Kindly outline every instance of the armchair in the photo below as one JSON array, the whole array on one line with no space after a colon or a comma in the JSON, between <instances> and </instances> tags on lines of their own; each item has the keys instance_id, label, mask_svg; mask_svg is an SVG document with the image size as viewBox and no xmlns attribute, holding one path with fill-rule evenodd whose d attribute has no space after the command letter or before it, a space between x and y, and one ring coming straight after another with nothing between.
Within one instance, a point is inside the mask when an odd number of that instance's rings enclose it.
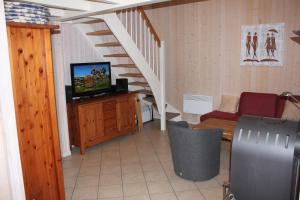
<instances>
[{"instance_id":1,"label":"armchair","mask_svg":"<svg viewBox=\"0 0 300 200\"><path fill-rule=\"evenodd\" d=\"M169 136L172 155L175 173L179 176L185 179L196 181L202 181L210 179L214 177L219 174L220 162L220 150L222 134L222 129L216 129L194 130L189 128L189 125L185 122L168 122L168 134Z\"/></svg>"}]
</instances>

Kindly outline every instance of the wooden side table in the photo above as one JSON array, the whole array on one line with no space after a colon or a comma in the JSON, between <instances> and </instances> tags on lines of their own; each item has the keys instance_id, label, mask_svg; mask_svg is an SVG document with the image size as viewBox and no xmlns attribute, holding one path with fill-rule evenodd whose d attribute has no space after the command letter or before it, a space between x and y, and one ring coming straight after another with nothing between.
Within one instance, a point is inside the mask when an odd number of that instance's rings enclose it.
<instances>
[{"instance_id":1,"label":"wooden side table","mask_svg":"<svg viewBox=\"0 0 300 200\"><path fill-rule=\"evenodd\" d=\"M210 118L198 124L193 126L192 128L195 129L204 129L219 128L223 129L223 139L231 141L233 137L234 132L237 122L235 121L218 119L214 118Z\"/></svg>"}]
</instances>

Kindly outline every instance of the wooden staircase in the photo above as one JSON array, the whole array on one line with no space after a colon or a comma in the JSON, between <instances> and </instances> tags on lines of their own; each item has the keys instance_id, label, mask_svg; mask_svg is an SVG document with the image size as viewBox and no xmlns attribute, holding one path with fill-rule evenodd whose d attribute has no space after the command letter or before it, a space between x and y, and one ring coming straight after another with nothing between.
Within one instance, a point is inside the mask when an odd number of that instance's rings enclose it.
<instances>
[{"instance_id":1,"label":"wooden staircase","mask_svg":"<svg viewBox=\"0 0 300 200\"><path fill-rule=\"evenodd\" d=\"M129 85L139 89L134 90L145 96L144 100L152 105L160 114L162 119L171 119L180 115L180 113L173 113L165 112L166 107L161 105L168 105L161 99L164 98L164 84L159 83L164 80L164 70L162 70L162 65L160 52L162 43L149 20L147 16L142 8L138 8L134 9L126 9L113 14L106 14L103 20L93 19L81 23L92 25L96 23L105 23L107 28L88 32L85 34L90 37L111 37L108 39L104 39L94 45L97 48L109 48L111 53L105 54L102 57L109 59L128 59L128 63L119 61L121 63L114 63L110 66L113 68L121 68L127 72L118 74L119 77L125 77L130 79ZM122 52L116 52L116 48L120 48ZM162 124L162 130L165 129L165 124ZM134 15L136 19L132 19ZM126 34L130 37L129 39Z\"/></svg>"},{"instance_id":2,"label":"wooden staircase","mask_svg":"<svg viewBox=\"0 0 300 200\"><path fill-rule=\"evenodd\" d=\"M109 43L96 44L95 47L121 47L121 44L118 42L107 42Z\"/></svg>"}]
</instances>

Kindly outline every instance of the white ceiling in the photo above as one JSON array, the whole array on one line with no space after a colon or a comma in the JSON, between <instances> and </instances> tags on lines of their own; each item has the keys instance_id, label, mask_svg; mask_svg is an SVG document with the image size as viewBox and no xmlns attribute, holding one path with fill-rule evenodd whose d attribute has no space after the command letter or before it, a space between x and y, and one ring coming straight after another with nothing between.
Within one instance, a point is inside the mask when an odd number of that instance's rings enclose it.
<instances>
[{"instance_id":1,"label":"white ceiling","mask_svg":"<svg viewBox=\"0 0 300 200\"><path fill-rule=\"evenodd\" d=\"M17 0L23 2L30 2L40 4L48 7L52 16L57 17L61 21L68 21L75 20L83 18L90 17L120 10L129 8L157 3L168 1L171 0Z\"/></svg>"}]
</instances>

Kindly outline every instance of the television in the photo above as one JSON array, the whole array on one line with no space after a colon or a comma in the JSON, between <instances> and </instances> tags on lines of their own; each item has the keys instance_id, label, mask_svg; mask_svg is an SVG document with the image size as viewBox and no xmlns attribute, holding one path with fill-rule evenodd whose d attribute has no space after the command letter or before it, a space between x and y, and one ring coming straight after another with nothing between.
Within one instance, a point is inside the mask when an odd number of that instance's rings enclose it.
<instances>
[{"instance_id":1,"label":"television","mask_svg":"<svg viewBox=\"0 0 300 200\"><path fill-rule=\"evenodd\" d=\"M111 89L111 66L110 62L97 62L93 63L73 63L70 65L71 69L71 73L72 89L73 97L91 96L100 95L98 94L109 92Z\"/></svg>"}]
</instances>

